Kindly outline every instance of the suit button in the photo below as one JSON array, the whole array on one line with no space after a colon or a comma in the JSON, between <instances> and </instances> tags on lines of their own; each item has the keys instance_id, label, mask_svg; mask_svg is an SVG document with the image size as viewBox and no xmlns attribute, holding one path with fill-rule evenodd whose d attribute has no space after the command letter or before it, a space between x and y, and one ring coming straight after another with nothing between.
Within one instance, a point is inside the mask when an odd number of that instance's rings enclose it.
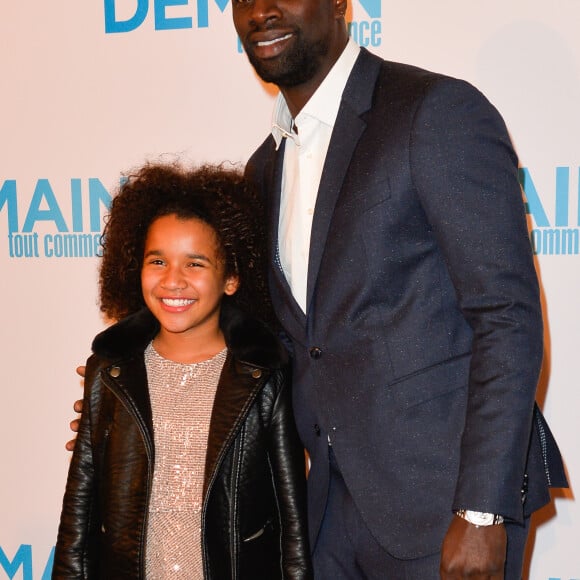
<instances>
[{"instance_id":1,"label":"suit button","mask_svg":"<svg viewBox=\"0 0 580 580\"><path fill-rule=\"evenodd\" d=\"M319 425L315 423L314 428L315 433L318 438L321 434L321 430Z\"/></svg>"},{"instance_id":2,"label":"suit button","mask_svg":"<svg viewBox=\"0 0 580 580\"><path fill-rule=\"evenodd\" d=\"M322 350L318 347L312 347L309 352L312 359L317 359L321 358L322 354Z\"/></svg>"},{"instance_id":3,"label":"suit button","mask_svg":"<svg viewBox=\"0 0 580 580\"><path fill-rule=\"evenodd\" d=\"M120 376L121 372L121 371L120 367L116 366L113 366L110 370L109 372L110 376L114 378L118 378Z\"/></svg>"}]
</instances>

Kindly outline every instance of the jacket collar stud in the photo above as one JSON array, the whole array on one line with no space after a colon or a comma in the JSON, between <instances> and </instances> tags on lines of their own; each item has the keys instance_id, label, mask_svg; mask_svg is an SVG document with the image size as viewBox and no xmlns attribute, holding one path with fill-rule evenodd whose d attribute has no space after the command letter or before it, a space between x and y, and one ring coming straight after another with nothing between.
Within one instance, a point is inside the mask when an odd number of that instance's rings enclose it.
<instances>
[{"instance_id":1,"label":"jacket collar stud","mask_svg":"<svg viewBox=\"0 0 580 580\"><path fill-rule=\"evenodd\" d=\"M109 371L109 375L113 378L117 378L120 376L121 372L121 370L119 366L112 366Z\"/></svg>"}]
</instances>

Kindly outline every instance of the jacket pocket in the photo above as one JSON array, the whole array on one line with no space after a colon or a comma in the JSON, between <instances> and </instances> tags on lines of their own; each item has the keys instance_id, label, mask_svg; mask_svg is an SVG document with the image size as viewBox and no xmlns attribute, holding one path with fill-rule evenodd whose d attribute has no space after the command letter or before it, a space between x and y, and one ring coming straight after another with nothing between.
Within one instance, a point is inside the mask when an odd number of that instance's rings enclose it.
<instances>
[{"instance_id":1,"label":"jacket pocket","mask_svg":"<svg viewBox=\"0 0 580 580\"><path fill-rule=\"evenodd\" d=\"M410 408L430 401L453 391L460 389L466 390L468 381L471 353L464 353L399 378L391 382L389 387L392 391L394 404L401 408Z\"/></svg>"}]
</instances>

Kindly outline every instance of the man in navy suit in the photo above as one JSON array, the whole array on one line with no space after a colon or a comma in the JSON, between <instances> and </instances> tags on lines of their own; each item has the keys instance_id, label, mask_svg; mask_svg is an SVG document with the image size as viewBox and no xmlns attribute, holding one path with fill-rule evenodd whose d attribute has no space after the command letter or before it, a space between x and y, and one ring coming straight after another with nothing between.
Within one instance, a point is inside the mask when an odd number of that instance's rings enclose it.
<instances>
[{"instance_id":1,"label":"man in navy suit","mask_svg":"<svg viewBox=\"0 0 580 580\"><path fill-rule=\"evenodd\" d=\"M517 173L517 160L502 119L482 94L465 82L377 58L349 41L345 22L346 0L233 0L233 21L250 61L261 78L280 87L271 134L249 160L247 174L263 192L270 231L272 299L280 320L293 345L294 403L299 431L312 461L309 476L309 525L315 570L319 580L407 578L520 578L529 514L549 500L548 486L566 485L558 450L533 400L543 355L541 306Z\"/></svg>"}]
</instances>

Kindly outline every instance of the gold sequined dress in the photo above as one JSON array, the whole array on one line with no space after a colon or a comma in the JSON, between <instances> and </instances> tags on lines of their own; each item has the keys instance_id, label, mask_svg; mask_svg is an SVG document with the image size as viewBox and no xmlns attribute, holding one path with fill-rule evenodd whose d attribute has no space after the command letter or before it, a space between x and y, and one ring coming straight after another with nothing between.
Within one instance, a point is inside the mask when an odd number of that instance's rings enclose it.
<instances>
[{"instance_id":1,"label":"gold sequined dress","mask_svg":"<svg viewBox=\"0 0 580 580\"><path fill-rule=\"evenodd\" d=\"M145 359L153 420L155 455L153 483L149 505L146 552L146 577L150 580L157 580L176 576L190 580L203 579L203 566L201 546L201 517L204 470L210 420L217 386L227 353L227 348L208 360L191 364L178 363L161 357L150 343L145 352Z\"/></svg>"}]
</instances>

